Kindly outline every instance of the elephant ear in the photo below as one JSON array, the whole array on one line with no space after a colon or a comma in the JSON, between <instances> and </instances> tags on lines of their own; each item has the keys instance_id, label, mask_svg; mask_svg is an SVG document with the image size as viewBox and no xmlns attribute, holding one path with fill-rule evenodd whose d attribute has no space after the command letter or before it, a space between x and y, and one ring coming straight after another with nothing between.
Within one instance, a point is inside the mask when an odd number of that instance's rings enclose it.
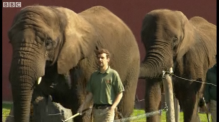
<instances>
[{"instance_id":1,"label":"elephant ear","mask_svg":"<svg viewBox=\"0 0 219 122\"><path fill-rule=\"evenodd\" d=\"M70 69L76 65L81 57L81 52L78 46L76 45L78 45L80 40L74 35L69 35L65 37L64 45L63 46L58 57L57 64L58 75L59 74L67 74Z\"/></svg>"},{"instance_id":2,"label":"elephant ear","mask_svg":"<svg viewBox=\"0 0 219 122\"><path fill-rule=\"evenodd\" d=\"M78 15L72 11L65 9L64 11L62 8L62 11L66 12L67 18L68 18L66 27L65 29L63 41L63 45L57 60L57 69L59 74L67 74L69 71L71 69L77 65L79 61L88 56L93 51L95 47L95 43L94 30L88 23L88 22Z\"/></svg>"},{"instance_id":3,"label":"elephant ear","mask_svg":"<svg viewBox=\"0 0 219 122\"><path fill-rule=\"evenodd\" d=\"M180 19L182 31L182 36L181 34L180 42L177 49L177 59L181 59L184 54L193 46L195 42L195 37L194 39L195 34L194 31L195 31L193 26L189 21L187 17L180 11L177 11Z\"/></svg>"}]
</instances>

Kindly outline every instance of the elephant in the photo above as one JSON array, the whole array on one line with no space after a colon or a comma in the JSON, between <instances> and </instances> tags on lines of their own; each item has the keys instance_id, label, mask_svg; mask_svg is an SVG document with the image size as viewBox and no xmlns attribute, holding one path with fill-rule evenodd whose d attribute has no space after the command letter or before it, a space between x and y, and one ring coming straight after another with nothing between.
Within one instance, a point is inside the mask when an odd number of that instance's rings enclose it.
<instances>
[{"instance_id":1,"label":"elephant","mask_svg":"<svg viewBox=\"0 0 219 122\"><path fill-rule=\"evenodd\" d=\"M141 34L141 41L143 42L146 53L143 60L140 65L139 79L143 79L146 80L145 101L145 111L149 112L158 110L161 102L161 94L163 91L163 70L165 73L169 73L172 79L174 96L179 102L180 107L184 113L184 122L194 122L199 121L198 112L198 104L199 98L203 95L204 81L206 74L207 70L215 64L216 46L216 25L209 22L205 19L199 16L195 16L189 19L184 14L183 12L178 10L162 9L156 9L147 13L144 18L142 23ZM155 115L147 118L147 122L160 122L160 115ZM198 79L203 81L201 82L193 82ZM170 67L172 67L174 73L171 73Z\"/></svg>"},{"instance_id":2,"label":"elephant","mask_svg":"<svg viewBox=\"0 0 219 122\"><path fill-rule=\"evenodd\" d=\"M56 6L30 5L21 9L15 17L8 32L8 37L12 46L12 58L9 75L9 79L11 86L14 105L15 120L18 122L28 122L29 118L30 108L33 92L36 87L40 87L44 94L53 94L52 96L54 101L72 110L72 114L76 114L80 105L84 100L87 93L85 90L86 85L92 73L98 69L96 54L95 53L98 49L103 48L107 49L111 54L110 67L116 70L119 74L125 89L123 97L118 106L118 111L125 117L131 116L134 106L134 102L140 68L140 54L136 40L132 32L126 24L122 20L109 10L102 6L93 6L81 12L77 13L67 8ZM73 119L77 122L90 121L83 116L79 116ZM64 87L58 88L60 82L64 82ZM56 87L56 90L47 88L52 88Z\"/></svg>"}]
</instances>

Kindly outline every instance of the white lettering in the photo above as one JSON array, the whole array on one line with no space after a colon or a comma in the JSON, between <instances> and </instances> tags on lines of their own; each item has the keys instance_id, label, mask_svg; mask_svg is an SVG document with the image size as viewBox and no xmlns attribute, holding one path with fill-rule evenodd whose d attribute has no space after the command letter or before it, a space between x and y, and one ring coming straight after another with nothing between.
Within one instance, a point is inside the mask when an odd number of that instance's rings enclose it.
<instances>
[{"instance_id":1,"label":"white lettering","mask_svg":"<svg viewBox=\"0 0 219 122\"><path fill-rule=\"evenodd\" d=\"M20 8L21 6L21 2L3 2L3 8L16 8L14 7Z\"/></svg>"}]
</instances>

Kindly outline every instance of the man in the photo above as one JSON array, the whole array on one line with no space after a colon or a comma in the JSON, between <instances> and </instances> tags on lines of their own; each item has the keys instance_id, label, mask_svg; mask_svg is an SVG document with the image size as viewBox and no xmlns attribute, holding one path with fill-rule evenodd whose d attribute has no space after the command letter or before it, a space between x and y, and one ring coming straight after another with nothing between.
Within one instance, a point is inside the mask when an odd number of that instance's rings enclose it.
<instances>
[{"instance_id":1,"label":"man","mask_svg":"<svg viewBox=\"0 0 219 122\"><path fill-rule=\"evenodd\" d=\"M217 77L217 62L214 66L207 71L206 80L207 83L215 84L213 85L207 84L205 85L204 96L205 101L209 107L210 109L211 114L212 122L216 122L216 114L217 116L216 111L217 107L216 103L217 105L217 101L216 90L217 86L213 86L216 85ZM217 54L216 57L217 59ZM203 105L202 106L203 108Z\"/></svg>"},{"instance_id":2,"label":"man","mask_svg":"<svg viewBox=\"0 0 219 122\"><path fill-rule=\"evenodd\" d=\"M91 102L92 99L93 101L93 114L94 122L113 122L115 114L115 110L121 99L122 99L124 88L118 73L113 69L109 67L110 56L109 51L105 49L99 49L96 54L98 59L99 69L92 74L88 83L86 89L88 93L83 103L80 107L78 111L80 113L81 113L83 109L87 109L83 107L87 105Z\"/></svg>"}]
</instances>

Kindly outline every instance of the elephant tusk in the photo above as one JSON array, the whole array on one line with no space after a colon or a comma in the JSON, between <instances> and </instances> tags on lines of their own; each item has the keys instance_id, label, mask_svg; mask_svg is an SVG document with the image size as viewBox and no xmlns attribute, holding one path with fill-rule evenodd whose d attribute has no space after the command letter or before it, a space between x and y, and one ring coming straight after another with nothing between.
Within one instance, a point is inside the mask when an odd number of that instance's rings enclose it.
<instances>
[{"instance_id":1,"label":"elephant tusk","mask_svg":"<svg viewBox=\"0 0 219 122\"><path fill-rule=\"evenodd\" d=\"M37 81L38 85L39 85L42 79L42 77L39 77Z\"/></svg>"},{"instance_id":2,"label":"elephant tusk","mask_svg":"<svg viewBox=\"0 0 219 122\"><path fill-rule=\"evenodd\" d=\"M171 66L170 70L170 74L174 73L173 72L173 68Z\"/></svg>"}]
</instances>

